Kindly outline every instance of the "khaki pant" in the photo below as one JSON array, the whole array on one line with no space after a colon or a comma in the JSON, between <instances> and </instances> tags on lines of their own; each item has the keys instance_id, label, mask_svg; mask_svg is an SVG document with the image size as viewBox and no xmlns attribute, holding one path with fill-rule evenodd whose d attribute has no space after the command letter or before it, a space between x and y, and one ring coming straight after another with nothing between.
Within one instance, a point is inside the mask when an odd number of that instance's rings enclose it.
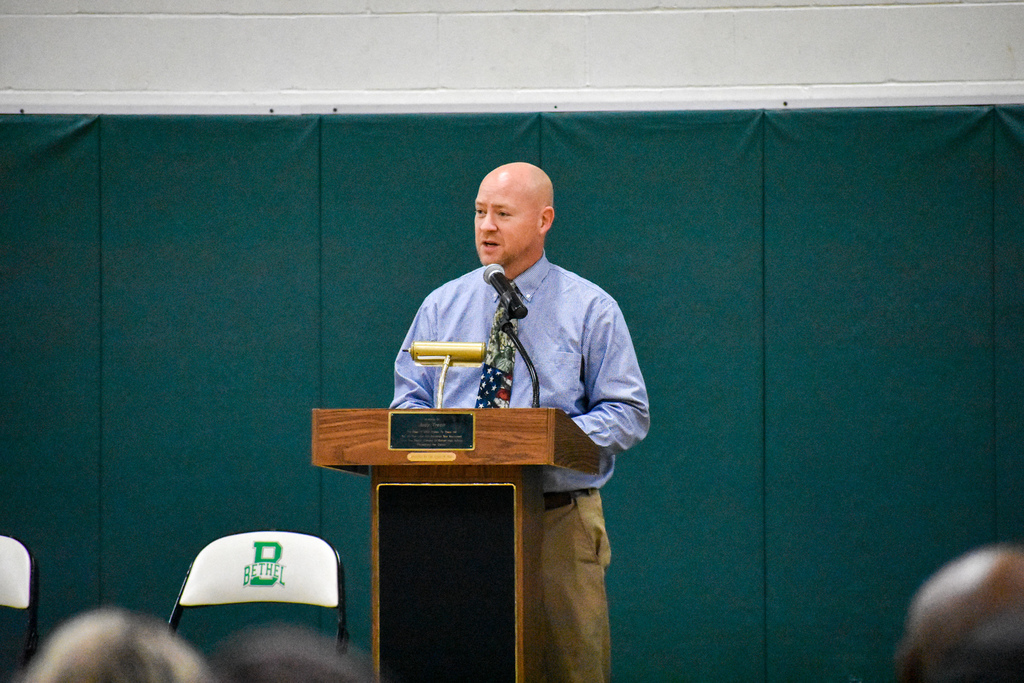
<instances>
[{"instance_id":1,"label":"khaki pant","mask_svg":"<svg viewBox=\"0 0 1024 683\"><path fill-rule=\"evenodd\" d=\"M542 549L542 567L548 644L545 653L545 667L548 683L578 682L597 683L610 680L610 630L605 582L605 571L610 562L611 552L606 532L600 495L596 489L589 495L579 495L572 504L544 512L544 533Z\"/></svg>"}]
</instances>

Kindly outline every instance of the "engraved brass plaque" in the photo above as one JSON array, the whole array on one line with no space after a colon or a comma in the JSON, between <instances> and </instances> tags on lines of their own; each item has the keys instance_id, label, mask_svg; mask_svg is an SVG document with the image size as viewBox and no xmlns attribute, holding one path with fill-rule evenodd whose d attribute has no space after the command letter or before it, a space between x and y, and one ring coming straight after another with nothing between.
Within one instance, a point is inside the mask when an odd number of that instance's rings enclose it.
<instances>
[{"instance_id":1,"label":"engraved brass plaque","mask_svg":"<svg viewBox=\"0 0 1024 683\"><path fill-rule=\"evenodd\" d=\"M394 450L425 451L448 451L471 450L475 449L475 417L473 413L440 413L421 411L404 411L389 413L389 449Z\"/></svg>"}]
</instances>

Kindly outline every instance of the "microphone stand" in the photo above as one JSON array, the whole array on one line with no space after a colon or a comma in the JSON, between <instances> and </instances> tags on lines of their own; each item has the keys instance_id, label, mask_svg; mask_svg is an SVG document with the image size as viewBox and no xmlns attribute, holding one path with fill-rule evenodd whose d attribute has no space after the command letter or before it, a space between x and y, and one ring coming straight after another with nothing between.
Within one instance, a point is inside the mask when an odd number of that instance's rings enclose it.
<instances>
[{"instance_id":1,"label":"microphone stand","mask_svg":"<svg viewBox=\"0 0 1024 683\"><path fill-rule=\"evenodd\" d=\"M505 311L499 321L500 329L510 338L522 357L526 365L531 377L533 397L532 408L540 408L539 393L539 384L535 368L533 363L517 335L510 319L506 307Z\"/></svg>"}]
</instances>

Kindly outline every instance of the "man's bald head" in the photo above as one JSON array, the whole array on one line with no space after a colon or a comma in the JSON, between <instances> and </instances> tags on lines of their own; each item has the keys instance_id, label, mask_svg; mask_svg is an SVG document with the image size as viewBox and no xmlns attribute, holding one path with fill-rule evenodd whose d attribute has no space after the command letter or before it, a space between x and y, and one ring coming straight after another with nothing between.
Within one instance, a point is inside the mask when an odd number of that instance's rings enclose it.
<instances>
[{"instance_id":1,"label":"man's bald head","mask_svg":"<svg viewBox=\"0 0 1024 683\"><path fill-rule=\"evenodd\" d=\"M543 170L529 163L515 162L498 167L486 175L480 185L475 204L475 237L477 249L482 265L499 264L505 269L506 276L513 279L537 262L543 255L546 236L554 218L552 181Z\"/></svg>"},{"instance_id":2,"label":"man's bald head","mask_svg":"<svg viewBox=\"0 0 1024 683\"><path fill-rule=\"evenodd\" d=\"M520 188L524 195L532 198L542 207L553 206L553 184L546 172L534 165L526 162L512 162L498 167L485 176L481 184L490 182L503 183L509 183Z\"/></svg>"}]
</instances>

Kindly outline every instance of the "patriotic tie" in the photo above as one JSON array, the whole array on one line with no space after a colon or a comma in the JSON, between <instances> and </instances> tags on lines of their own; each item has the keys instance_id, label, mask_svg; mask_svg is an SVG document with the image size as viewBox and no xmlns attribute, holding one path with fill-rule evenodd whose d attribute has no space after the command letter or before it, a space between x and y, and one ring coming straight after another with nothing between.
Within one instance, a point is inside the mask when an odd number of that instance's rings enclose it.
<instances>
[{"instance_id":1,"label":"patriotic tie","mask_svg":"<svg viewBox=\"0 0 1024 683\"><path fill-rule=\"evenodd\" d=\"M500 322L505 316L505 307L499 304L495 314L486 350L476 408L508 408L511 394L515 348L509 336L500 329ZM512 320L513 330L517 331L517 320Z\"/></svg>"}]
</instances>

